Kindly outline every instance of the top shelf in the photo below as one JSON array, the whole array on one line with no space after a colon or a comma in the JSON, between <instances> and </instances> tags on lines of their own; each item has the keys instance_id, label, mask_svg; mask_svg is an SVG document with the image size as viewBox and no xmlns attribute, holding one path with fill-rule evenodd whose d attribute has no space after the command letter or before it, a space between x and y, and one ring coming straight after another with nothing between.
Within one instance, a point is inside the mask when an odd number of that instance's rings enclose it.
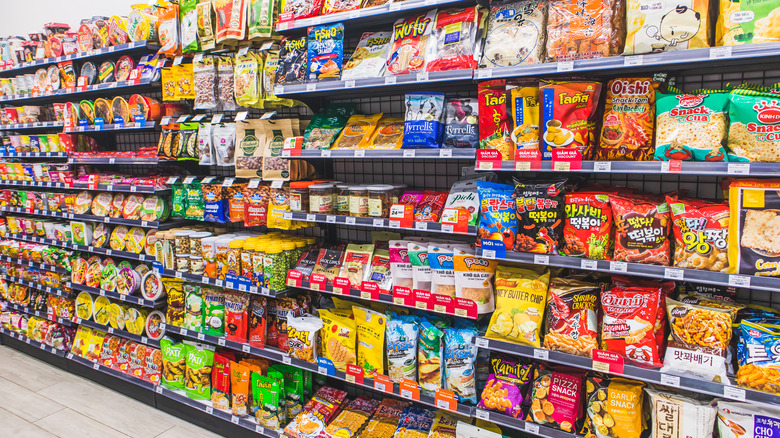
<instances>
[{"instance_id":1,"label":"top shelf","mask_svg":"<svg viewBox=\"0 0 780 438\"><path fill-rule=\"evenodd\" d=\"M119 53L125 55L131 52L155 52L159 49L159 45L151 44L146 41L137 41L135 42L82 52L78 52L73 54L63 56L40 59L29 62L25 62L13 67L0 69L0 74L9 73L16 73L28 69L36 68L69 60L83 60L93 58L104 57L114 53Z\"/></svg>"}]
</instances>

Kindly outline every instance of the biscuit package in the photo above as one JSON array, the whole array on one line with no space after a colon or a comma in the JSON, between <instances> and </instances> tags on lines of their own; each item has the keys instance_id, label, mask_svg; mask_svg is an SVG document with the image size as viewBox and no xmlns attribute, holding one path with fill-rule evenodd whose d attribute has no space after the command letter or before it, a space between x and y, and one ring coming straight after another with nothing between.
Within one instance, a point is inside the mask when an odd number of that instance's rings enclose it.
<instances>
[{"instance_id":1,"label":"biscuit package","mask_svg":"<svg viewBox=\"0 0 780 438\"><path fill-rule=\"evenodd\" d=\"M731 183L729 190L730 219L729 224L729 272L751 275L772 276L780 276L780 235L777 231L780 226L780 180L739 180Z\"/></svg>"},{"instance_id":2,"label":"biscuit package","mask_svg":"<svg viewBox=\"0 0 780 438\"><path fill-rule=\"evenodd\" d=\"M347 364L356 364L356 351L357 327L356 323L352 318L340 316L336 313L323 309L319 309L319 316L323 325L320 335L322 346L322 352L324 357L332 361L337 370L344 372Z\"/></svg>"},{"instance_id":3,"label":"biscuit package","mask_svg":"<svg viewBox=\"0 0 780 438\"><path fill-rule=\"evenodd\" d=\"M729 93L729 116L730 124L728 134L728 146L731 151L728 161L780 162L780 137L776 122L776 113L780 108L780 99L777 94L777 90L766 87L758 87L751 85L738 87ZM780 7L778 7L778 16L780 19Z\"/></svg>"},{"instance_id":4,"label":"biscuit package","mask_svg":"<svg viewBox=\"0 0 780 438\"><path fill-rule=\"evenodd\" d=\"M493 288L493 278L496 270L497 262L496 260L483 259L469 254L463 255L453 255L453 260L455 272L456 297L472 300L476 302L479 314L494 312L495 306Z\"/></svg>"},{"instance_id":5,"label":"biscuit package","mask_svg":"<svg viewBox=\"0 0 780 438\"><path fill-rule=\"evenodd\" d=\"M406 407L410 406L411 403L389 398L385 398L376 409L375 413L360 433L359 438L386 438L392 436L397 428L401 415Z\"/></svg>"},{"instance_id":6,"label":"biscuit package","mask_svg":"<svg viewBox=\"0 0 780 438\"><path fill-rule=\"evenodd\" d=\"M699 48L705 48L710 46L711 15L709 8L717 3L704 0L668 1L662 1L651 8L645 7L641 0L627 0L626 16L627 31L624 55L665 52Z\"/></svg>"},{"instance_id":7,"label":"biscuit package","mask_svg":"<svg viewBox=\"0 0 780 438\"><path fill-rule=\"evenodd\" d=\"M652 436L661 437L665 435L711 438L716 419L717 409L711 403L701 402L686 396L674 393L645 388L644 390L649 399L650 410L652 417Z\"/></svg>"},{"instance_id":8,"label":"biscuit package","mask_svg":"<svg viewBox=\"0 0 780 438\"><path fill-rule=\"evenodd\" d=\"M355 321L357 325L357 365L363 367L366 376L372 377L378 374L384 374L384 349L386 325L386 318L383 314L354 305L353 310Z\"/></svg>"},{"instance_id":9,"label":"biscuit package","mask_svg":"<svg viewBox=\"0 0 780 438\"><path fill-rule=\"evenodd\" d=\"M494 411L517 418L523 418L523 404L530 383L533 366L530 362L501 353L491 352L490 361L490 371L485 385L482 391L478 407Z\"/></svg>"},{"instance_id":10,"label":"biscuit package","mask_svg":"<svg viewBox=\"0 0 780 438\"><path fill-rule=\"evenodd\" d=\"M394 382L400 383L401 379L416 380L418 375L417 366L417 347L419 331L418 321L416 317L389 312L387 318L387 337L386 342L388 371L390 379Z\"/></svg>"},{"instance_id":11,"label":"biscuit package","mask_svg":"<svg viewBox=\"0 0 780 438\"><path fill-rule=\"evenodd\" d=\"M419 324L419 339L417 348L418 352L418 378L417 380L420 385L421 391L430 395L434 393L436 389L442 388L442 354L444 333L435 325L430 321L426 319L422 319Z\"/></svg>"},{"instance_id":12,"label":"biscuit package","mask_svg":"<svg viewBox=\"0 0 780 438\"><path fill-rule=\"evenodd\" d=\"M556 277L550 280L549 297L549 308L546 314L544 348L555 351L562 351L566 353L587 357L591 357L593 350L598 348L598 319L600 312L600 287L575 279Z\"/></svg>"},{"instance_id":13,"label":"biscuit package","mask_svg":"<svg viewBox=\"0 0 780 438\"><path fill-rule=\"evenodd\" d=\"M597 58L620 55L626 36L625 22L625 0L554 0L549 3L548 12L546 48L547 62L555 62Z\"/></svg>"},{"instance_id":14,"label":"biscuit package","mask_svg":"<svg viewBox=\"0 0 780 438\"><path fill-rule=\"evenodd\" d=\"M330 80L339 80L341 75L341 69L343 58L344 32L344 27L343 23L330 24L332 25L314 26L310 27L308 31L308 68L307 81L312 82Z\"/></svg>"},{"instance_id":15,"label":"biscuit package","mask_svg":"<svg viewBox=\"0 0 780 438\"><path fill-rule=\"evenodd\" d=\"M729 94L721 90L695 90L690 94L686 94L670 88L669 93L656 93L656 134L654 160L710 161L715 162L727 161L726 151L723 146L727 138Z\"/></svg>"},{"instance_id":16,"label":"biscuit package","mask_svg":"<svg viewBox=\"0 0 780 438\"><path fill-rule=\"evenodd\" d=\"M435 410L412 406L408 406L403 411L396 431L392 438L426 438L433 424L435 416Z\"/></svg>"},{"instance_id":17,"label":"biscuit package","mask_svg":"<svg viewBox=\"0 0 780 438\"><path fill-rule=\"evenodd\" d=\"M584 373L567 367L552 368L545 364L540 364L534 369L532 386L529 391L530 397L525 401L531 405L525 420L570 432L574 432L580 427L579 420L582 416L582 402Z\"/></svg>"},{"instance_id":18,"label":"biscuit package","mask_svg":"<svg viewBox=\"0 0 780 438\"><path fill-rule=\"evenodd\" d=\"M586 415L585 424L579 432L587 437L605 437L640 438L644 427L642 415L643 397L643 383L616 377L605 377L595 374L587 376L585 409Z\"/></svg>"},{"instance_id":19,"label":"biscuit package","mask_svg":"<svg viewBox=\"0 0 780 438\"><path fill-rule=\"evenodd\" d=\"M477 402L476 377L476 370L475 366L478 348L474 342L478 334L476 326L470 323L463 323L458 326L445 328L443 360L444 368L443 388L454 392L459 402L468 402L473 404Z\"/></svg>"},{"instance_id":20,"label":"biscuit package","mask_svg":"<svg viewBox=\"0 0 780 438\"><path fill-rule=\"evenodd\" d=\"M486 334L487 338L506 340L535 347L540 347L541 339L540 335L547 298L547 293L550 273L544 270L527 269L518 267L498 266L495 277L496 299L496 309L493 313Z\"/></svg>"}]
</instances>

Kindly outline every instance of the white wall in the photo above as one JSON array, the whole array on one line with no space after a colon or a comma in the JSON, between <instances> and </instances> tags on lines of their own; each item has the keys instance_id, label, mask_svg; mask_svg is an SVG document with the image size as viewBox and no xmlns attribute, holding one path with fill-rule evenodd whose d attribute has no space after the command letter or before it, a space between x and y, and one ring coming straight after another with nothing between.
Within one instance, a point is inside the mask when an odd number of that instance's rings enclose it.
<instances>
[{"instance_id":1,"label":"white wall","mask_svg":"<svg viewBox=\"0 0 780 438\"><path fill-rule=\"evenodd\" d=\"M77 29L81 19L96 16L127 15L131 10L130 6L136 4L147 2L144 0L0 0L0 37L12 35L18 35L26 37L29 33L42 32L43 25L50 22L65 23Z\"/></svg>"}]
</instances>

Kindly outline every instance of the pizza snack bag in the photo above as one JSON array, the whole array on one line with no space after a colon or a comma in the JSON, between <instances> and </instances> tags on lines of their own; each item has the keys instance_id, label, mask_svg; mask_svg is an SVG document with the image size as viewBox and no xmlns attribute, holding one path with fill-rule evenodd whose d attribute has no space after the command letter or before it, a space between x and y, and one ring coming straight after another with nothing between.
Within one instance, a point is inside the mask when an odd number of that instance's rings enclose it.
<instances>
[{"instance_id":1,"label":"pizza snack bag","mask_svg":"<svg viewBox=\"0 0 780 438\"><path fill-rule=\"evenodd\" d=\"M672 228L675 238L674 267L726 272L729 268L727 251L728 243L729 209L727 203L713 203L701 200L682 198L666 195L672 218Z\"/></svg>"},{"instance_id":2,"label":"pizza snack bag","mask_svg":"<svg viewBox=\"0 0 780 438\"><path fill-rule=\"evenodd\" d=\"M601 327L601 349L616 352L633 361L653 366L661 366L657 341L654 335L655 322L657 317L659 297L661 293L660 289L644 287L614 287L609 290L603 291L601 297L601 305L603 312Z\"/></svg>"},{"instance_id":3,"label":"pizza snack bag","mask_svg":"<svg viewBox=\"0 0 780 438\"><path fill-rule=\"evenodd\" d=\"M490 361L490 369L487 381L482 391L478 408L499 412L517 418L523 418L522 406L532 378L533 365L528 361L501 353L491 352Z\"/></svg>"},{"instance_id":4,"label":"pizza snack bag","mask_svg":"<svg viewBox=\"0 0 780 438\"><path fill-rule=\"evenodd\" d=\"M534 369L532 386L529 391L530 396L526 403L530 402L530 408L525 420L570 432L575 432L579 426L582 410L584 372L565 367L559 367L553 368L546 364L540 364Z\"/></svg>"},{"instance_id":5,"label":"pizza snack bag","mask_svg":"<svg viewBox=\"0 0 780 438\"><path fill-rule=\"evenodd\" d=\"M680 90L669 89L669 93L656 93L656 134L654 160L711 161L718 162L727 161L726 151L723 146L727 139L729 94L724 91L712 90L694 90L691 94L675 93Z\"/></svg>"},{"instance_id":6,"label":"pizza snack bag","mask_svg":"<svg viewBox=\"0 0 780 438\"><path fill-rule=\"evenodd\" d=\"M592 437L640 438L644 429L644 423L642 415L644 383L617 377L605 377L595 373L590 373L586 380L585 423L580 432L583 436Z\"/></svg>"},{"instance_id":7,"label":"pizza snack bag","mask_svg":"<svg viewBox=\"0 0 780 438\"><path fill-rule=\"evenodd\" d=\"M544 343L544 348L555 351L559 351L580 356L591 357L593 350L599 347L598 340L600 308L600 298L601 288L597 285L574 279L555 277L550 280L548 300L548 309L546 316Z\"/></svg>"},{"instance_id":8,"label":"pizza snack bag","mask_svg":"<svg viewBox=\"0 0 780 438\"><path fill-rule=\"evenodd\" d=\"M514 178L517 215L518 231L514 251L548 254L556 254L563 243L562 237L565 217L564 212L565 195L564 191L565 179L545 181L544 180L524 181Z\"/></svg>"},{"instance_id":9,"label":"pizza snack bag","mask_svg":"<svg viewBox=\"0 0 780 438\"><path fill-rule=\"evenodd\" d=\"M614 161L645 161L652 160L654 151L653 132L655 121L655 94L661 83L659 77L646 77L616 78L607 84L606 101L601 132L596 153L596 159Z\"/></svg>"},{"instance_id":10,"label":"pizza snack bag","mask_svg":"<svg viewBox=\"0 0 780 438\"><path fill-rule=\"evenodd\" d=\"M496 294L496 309L493 313L486 334L487 338L506 340L539 348L542 340L540 334L546 305L550 273L545 270L519 268L521 267L498 266L496 270L495 282Z\"/></svg>"},{"instance_id":11,"label":"pizza snack bag","mask_svg":"<svg viewBox=\"0 0 780 438\"><path fill-rule=\"evenodd\" d=\"M610 251L612 244L612 209L609 202L609 195L605 193L576 192L565 194L565 224L563 230L563 237L564 243L559 252L563 255L602 260L610 260Z\"/></svg>"},{"instance_id":12,"label":"pizza snack bag","mask_svg":"<svg viewBox=\"0 0 780 438\"><path fill-rule=\"evenodd\" d=\"M540 84L540 94L541 122L540 143L543 147L543 159L552 159L554 149L572 149L578 151L583 160L591 159L596 142L597 110L602 84L598 82L553 82L545 81Z\"/></svg>"},{"instance_id":13,"label":"pizza snack bag","mask_svg":"<svg viewBox=\"0 0 780 438\"><path fill-rule=\"evenodd\" d=\"M619 261L668 266L670 261L670 243L668 237L671 218L668 205L666 201L654 196L646 195L610 195L610 204L613 211L615 228L614 251L613 259Z\"/></svg>"}]
</instances>

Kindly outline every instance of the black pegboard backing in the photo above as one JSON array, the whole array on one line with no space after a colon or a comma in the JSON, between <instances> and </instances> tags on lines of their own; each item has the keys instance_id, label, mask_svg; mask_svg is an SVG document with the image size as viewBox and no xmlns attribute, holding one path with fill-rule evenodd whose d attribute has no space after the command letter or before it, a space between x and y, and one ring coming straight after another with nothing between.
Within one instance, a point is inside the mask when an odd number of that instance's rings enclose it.
<instances>
[{"instance_id":1,"label":"black pegboard backing","mask_svg":"<svg viewBox=\"0 0 780 438\"><path fill-rule=\"evenodd\" d=\"M371 242L373 233L390 233L396 238L419 238L424 241L435 242L445 242L461 243L471 246L475 240L475 236L463 236L451 234L419 232L410 230L405 230L401 231L392 229L386 229L338 225L336 227L336 239L330 239L336 241L367 243Z\"/></svg>"}]
</instances>

